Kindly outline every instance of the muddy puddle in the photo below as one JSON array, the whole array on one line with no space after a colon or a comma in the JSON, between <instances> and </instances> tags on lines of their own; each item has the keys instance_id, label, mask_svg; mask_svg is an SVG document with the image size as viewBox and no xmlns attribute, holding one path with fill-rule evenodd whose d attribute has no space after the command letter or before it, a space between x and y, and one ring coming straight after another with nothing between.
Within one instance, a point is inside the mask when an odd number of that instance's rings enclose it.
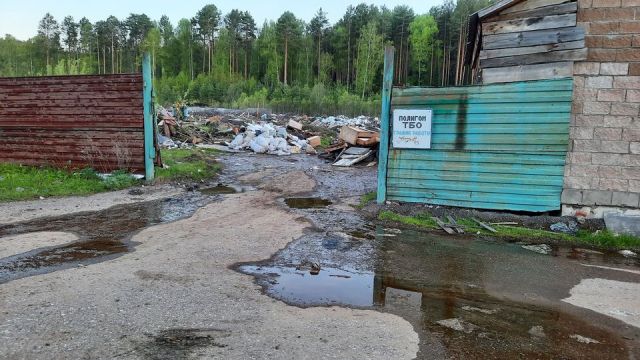
<instances>
[{"instance_id":1,"label":"muddy puddle","mask_svg":"<svg viewBox=\"0 0 640 360\"><path fill-rule=\"evenodd\" d=\"M304 209L323 208L327 207L332 204L332 201L323 198L311 197L305 198L286 198L285 201L288 207L296 209Z\"/></svg>"},{"instance_id":2,"label":"muddy puddle","mask_svg":"<svg viewBox=\"0 0 640 360\"><path fill-rule=\"evenodd\" d=\"M217 184L217 185L209 187L198 189L199 192L205 195L217 195L232 194L241 193L253 190L252 188L244 186L231 185L223 184Z\"/></svg>"},{"instance_id":3,"label":"muddy puddle","mask_svg":"<svg viewBox=\"0 0 640 360\"><path fill-rule=\"evenodd\" d=\"M613 319L579 308L566 305L561 300L569 296L569 290L585 278L611 276L599 265L640 270L638 260L576 248L553 247L552 254L543 255L523 248L521 244L462 239L410 231L383 230L379 228L372 239L371 232L355 230L348 232L350 240L331 239L338 245L326 247L327 239L304 240L305 244L295 243L264 263L240 265L237 270L254 276L267 295L295 306L343 306L378 310L401 316L412 324L421 337L419 358L484 359L488 358L627 359L630 353L637 354L640 337L640 329L627 326ZM312 257L322 268L316 276L299 266ZM615 272L616 280L638 281L638 274ZM358 244L346 248L343 244Z\"/></svg>"},{"instance_id":4,"label":"muddy puddle","mask_svg":"<svg viewBox=\"0 0 640 360\"><path fill-rule=\"evenodd\" d=\"M39 232L59 232L72 233L78 236L78 240L70 244L34 249L30 251L0 259L0 284L23 277L46 273L76 266L82 266L110 259L133 250L136 244L130 241L131 237L142 229L154 225L174 221L191 216L199 208L212 201L212 199L193 195L183 197L116 206L101 211L80 213L56 217L42 218L31 221L0 226L0 242L2 237Z\"/></svg>"}]
</instances>

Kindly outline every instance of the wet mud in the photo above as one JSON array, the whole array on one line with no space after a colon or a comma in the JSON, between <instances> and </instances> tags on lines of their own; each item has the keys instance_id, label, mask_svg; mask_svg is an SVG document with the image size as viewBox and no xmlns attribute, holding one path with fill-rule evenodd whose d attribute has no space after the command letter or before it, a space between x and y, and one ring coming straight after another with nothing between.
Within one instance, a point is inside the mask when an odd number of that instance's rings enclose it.
<instances>
[{"instance_id":1,"label":"wet mud","mask_svg":"<svg viewBox=\"0 0 640 360\"><path fill-rule=\"evenodd\" d=\"M204 356L199 351L212 348L223 348L228 347L221 341L230 335L230 331L210 328L165 329L154 335L148 335L149 339L148 341L139 345L136 350L139 353L143 354L146 359L164 359L168 360L179 359L187 359L195 357Z\"/></svg>"},{"instance_id":2,"label":"wet mud","mask_svg":"<svg viewBox=\"0 0 640 360\"><path fill-rule=\"evenodd\" d=\"M524 249L520 244L452 238L428 233L368 226L343 233L327 233L309 234L294 242L269 260L253 264L239 264L236 270L254 276L267 295L294 306L341 306L370 309L397 314L410 322L421 337L419 358L487 359L493 358L588 359L625 359L639 354L640 329L627 326L613 319L584 310L562 305L561 300L568 296L568 289L581 278L594 276L594 269L580 264L594 264L638 269L637 261L614 255L554 246L551 254L543 255ZM318 275L299 265L309 261L317 262L322 267ZM637 281L637 274L619 274L629 281ZM581 338L595 341L587 344L576 340Z\"/></svg>"},{"instance_id":3,"label":"wet mud","mask_svg":"<svg viewBox=\"0 0 640 360\"><path fill-rule=\"evenodd\" d=\"M332 201L327 199L311 197L305 198L301 198L286 198L285 201L288 207L296 209L324 208L332 204Z\"/></svg>"},{"instance_id":4,"label":"wet mud","mask_svg":"<svg viewBox=\"0 0 640 360\"><path fill-rule=\"evenodd\" d=\"M0 226L0 242L2 237L37 232L61 231L76 234L80 239L70 244L34 249L30 251L0 259L0 284L23 277L46 273L77 266L84 266L101 261L112 259L120 255L134 250L136 244L130 241L132 236L148 226L174 221L191 216L199 208L215 199L192 194L175 198L139 203L115 206L103 211L80 213L56 217L42 218L31 221Z\"/></svg>"}]
</instances>

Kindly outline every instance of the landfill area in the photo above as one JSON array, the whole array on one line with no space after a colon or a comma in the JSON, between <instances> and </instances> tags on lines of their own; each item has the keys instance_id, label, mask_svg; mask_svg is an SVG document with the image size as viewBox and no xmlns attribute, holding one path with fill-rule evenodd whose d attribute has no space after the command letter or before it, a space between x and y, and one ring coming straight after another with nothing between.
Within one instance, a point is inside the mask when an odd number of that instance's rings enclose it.
<instances>
[{"instance_id":1,"label":"landfill area","mask_svg":"<svg viewBox=\"0 0 640 360\"><path fill-rule=\"evenodd\" d=\"M157 112L159 129L158 142L161 148L188 148L192 147L209 148L227 152L246 151L262 154L282 156L301 153L318 156L332 162L336 166L352 166L362 162L367 162L367 167L376 165L377 150L380 140L380 123L378 118L362 116L353 118L342 116L312 117L296 115L273 114L269 111L254 109L239 110L215 108L187 107L182 110L159 108Z\"/></svg>"},{"instance_id":2,"label":"landfill area","mask_svg":"<svg viewBox=\"0 0 640 360\"><path fill-rule=\"evenodd\" d=\"M356 359L510 359L514 358L631 359L640 357L639 258L635 252L620 253L542 240L506 242L469 233L459 234L454 220L469 216L489 227L540 221L546 226L557 224L559 232L576 226L565 218L491 214L433 207L429 209L443 222L441 231L424 231L377 219L373 214L382 209L410 212L413 208L405 204L361 205L361 196L376 189L376 168L367 166L339 167L315 155L299 154L280 156L243 151L216 155L223 168L218 177L195 186L153 185L113 193L26 202L10 205L0 204L0 239L0 304L0 357L9 359L94 358L157 359L217 358L232 359L292 359L315 358ZM215 141L232 142L238 135L230 133ZM175 146L193 146L176 135Z\"/></svg>"}]
</instances>

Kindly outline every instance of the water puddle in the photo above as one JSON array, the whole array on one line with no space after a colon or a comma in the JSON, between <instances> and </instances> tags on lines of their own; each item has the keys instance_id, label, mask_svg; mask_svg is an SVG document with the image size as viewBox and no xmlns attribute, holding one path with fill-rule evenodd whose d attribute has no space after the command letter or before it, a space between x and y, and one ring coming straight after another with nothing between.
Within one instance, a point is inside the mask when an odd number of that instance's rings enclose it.
<instances>
[{"instance_id":1,"label":"water puddle","mask_svg":"<svg viewBox=\"0 0 640 360\"><path fill-rule=\"evenodd\" d=\"M2 237L37 232L65 232L77 234L79 240L70 244L34 249L30 251L0 259L0 284L20 278L103 261L133 250L135 244L130 241L131 237L140 230L153 225L174 221L191 216L199 208L212 200L197 196L183 197L116 206L101 211L80 213L56 217L42 218L31 221L0 226L0 242Z\"/></svg>"},{"instance_id":2,"label":"water puddle","mask_svg":"<svg viewBox=\"0 0 640 360\"><path fill-rule=\"evenodd\" d=\"M308 271L294 267L268 266L242 266L238 269L243 273L253 275L259 278L261 283L268 284L266 290L269 295L277 299L303 306L315 306L338 305L358 307L365 307L372 306L374 280L374 273L362 273L351 270L347 270L332 268L321 268L319 273L315 275Z\"/></svg>"},{"instance_id":3,"label":"water puddle","mask_svg":"<svg viewBox=\"0 0 640 360\"><path fill-rule=\"evenodd\" d=\"M308 197L310 198L289 198L285 199L285 203L286 203L288 207L298 209L324 208L332 204L331 200L320 198Z\"/></svg>"},{"instance_id":4,"label":"water puddle","mask_svg":"<svg viewBox=\"0 0 640 360\"><path fill-rule=\"evenodd\" d=\"M419 357L434 358L590 358L628 358L629 346L637 348L640 329L622 325L615 320L580 308L568 309L560 304L572 287L583 279L609 270L582 264L606 264L610 266L638 268L637 260L609 254L554 246L551 254L544 255L523 248L518 244L458 239L411 231L379 228L373 240L370 232L357 230L345 233L359 243L372 245L345 248L346 240L328 236L314 241L304 239L293 243L266 263L240 265L238 271L254 276L267 295L295 306L343 306L375 309L401 316L412 324L421 337ZM299 266L308 256L313 256L320 267L319 273L313 275L308 268ZM637 281L637 274L612 271L620 280ZM588 344L575 340L585 338L597 341ZM367 251L364 257L357 253Z\"/></svg>"},{"instance_id":5,"label":"water puddle","mask_svg":"<svg viewBox=\"0 0 640 360\"><path fill-rule=\"evenodd\" d=\"M203 188L198 191L205 195L211 195L230 194L241 193L250 190L249 188L231 185L219 184L213 187Z\"/></svg>"}]
</instances>

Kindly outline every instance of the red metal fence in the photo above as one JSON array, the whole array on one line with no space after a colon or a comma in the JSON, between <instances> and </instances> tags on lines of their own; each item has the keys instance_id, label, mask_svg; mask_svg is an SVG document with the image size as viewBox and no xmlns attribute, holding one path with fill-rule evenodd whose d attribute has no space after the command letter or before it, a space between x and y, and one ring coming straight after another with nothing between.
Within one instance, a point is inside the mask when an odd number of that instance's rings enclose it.
<instances>
[{"instance_id":1,"label":"red metal fence","mask_svg":"<svg viewBox=\"0 0 640 360\"><path fill-rule=\"evenodd\" d=\"M48 165L73 168L92 167L100 171L109 171L119 169L144 170L144 126L143 103L143 78L138 73L95 76L68 76L13 78L0 78L0 162L10 162L28 165Z\"/></svg>"}]
</instances>

